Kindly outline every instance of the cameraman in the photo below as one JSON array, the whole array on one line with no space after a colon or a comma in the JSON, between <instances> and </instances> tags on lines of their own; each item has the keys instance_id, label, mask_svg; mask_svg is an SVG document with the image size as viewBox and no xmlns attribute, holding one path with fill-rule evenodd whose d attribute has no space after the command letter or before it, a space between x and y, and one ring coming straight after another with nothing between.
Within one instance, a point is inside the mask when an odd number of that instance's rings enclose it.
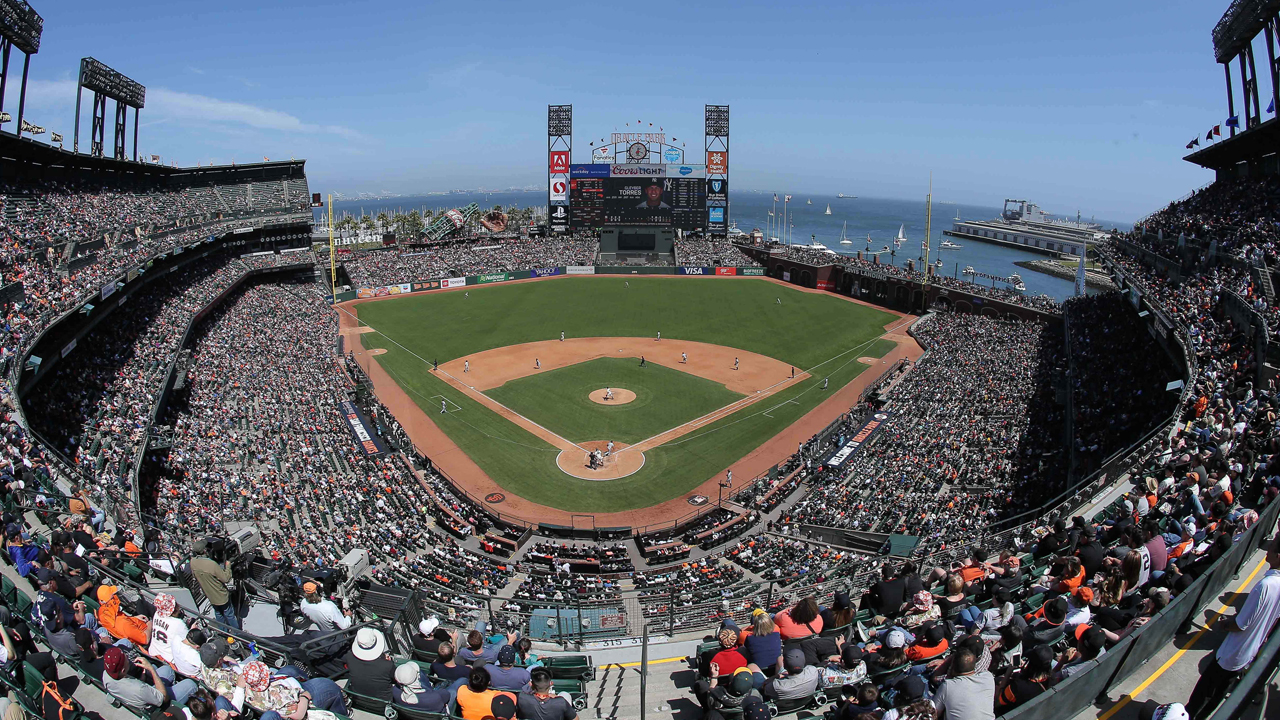
<instances>
[{"instance_id":1,"label":"cameraman","mask_svg":"<svg viewBox=\"0 0 1280 720\"><path fill-rule=\"evenodd\" d=\"M331 600L322 597L319 593L320 588L317 582L308 581L302 584L304 598L300 605L300 611L316 625L321 633L327 634L339 630L345 630L351 626L353 613L350 609L342 610Z\"/></svg>"},{"instance_id":2,"label":"cameraman","mask_svg":"<svg viewBox=\"0 0 1280 720\"><path fill-rule=\"evenodd\" d=\"M191 559L190 564L191 572L199 584L204 594L213 607L216 621L234 629L241 629L236 610L230 599L230 594L226 584L232 580L232 575L229 562L225 561L220 565L207 555L208 543L205 539L198 539L192 545L192 549L196 556Z\"/></svg>"}]
</instances>

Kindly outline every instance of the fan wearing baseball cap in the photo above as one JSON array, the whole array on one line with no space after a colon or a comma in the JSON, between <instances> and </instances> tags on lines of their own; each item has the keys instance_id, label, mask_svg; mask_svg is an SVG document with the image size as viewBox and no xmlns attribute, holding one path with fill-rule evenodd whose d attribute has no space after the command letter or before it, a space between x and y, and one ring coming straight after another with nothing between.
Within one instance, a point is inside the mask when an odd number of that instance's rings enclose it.
<instances>
[{"instance_id":1,"label":"fan wearing baseball cap","mask_svg":"<svg viewBox=\"0 0 1280 720\"><path fill-rule=\"evenodd\" d=\"M804 653L799 647L785 650L783 656L785 675L766 680L760 691L764 697L777 700L786 700L804 698L814 694L818 688L821 678L821 671L816 667L806 665Z\"/></svg>"},{"instance_id":2,"label":"fan wearing baseball cap","mask_svg":"<svg viewBox=\"0 0 1280 720\"><path fill-rule=\"evenodd\" d=\"M306 581L302 586L304 597L300 605L300 611L315 624L321 633L326 634L351 627L353 614L351 610L342 610L331 600L320 596L320 585L313 581Z\"/></svg>"}]
</instances>

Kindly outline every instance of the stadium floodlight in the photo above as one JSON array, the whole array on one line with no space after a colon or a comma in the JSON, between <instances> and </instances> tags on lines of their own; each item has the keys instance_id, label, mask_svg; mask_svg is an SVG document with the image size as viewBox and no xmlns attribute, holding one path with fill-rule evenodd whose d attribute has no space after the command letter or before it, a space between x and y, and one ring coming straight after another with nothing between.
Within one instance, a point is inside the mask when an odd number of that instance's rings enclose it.
<instances>
[{"instance_id":1,"label":"stadium floodlight","mask_svg":"<svg viewBox=\"0 0 1280 720\"><path fill-rule=\"evenodd\" d=\"M1280 0L1234 0L1211 32L1216 60L1220 63L1229 62L1247 47L1252 40L1264 29L1280 10Z\"/></svg>"},{"instance_id":2,"label":"stadium floodlight","mask_svg":"<svg viewBox=\"0 0 1280 720\"><path fill-rule=\"evenodd\" d=\"M81 60L80 81L81 86L96 93L100 93L129 107L140 109L145 106L145 87L139 83L91 57Z\"/></svg>"},{"instance_id":3,"label":"stadium floodlight","mask_svg":"<svg viewBox=\"0 0 1280 720\"><path fill-rule=\"evenodd\" d=\"M0 36L7 40L24 53L28 55L36 54L39 50L43 26L43 19L25 0L0 0Z\"/></svg>"}]
</instances>

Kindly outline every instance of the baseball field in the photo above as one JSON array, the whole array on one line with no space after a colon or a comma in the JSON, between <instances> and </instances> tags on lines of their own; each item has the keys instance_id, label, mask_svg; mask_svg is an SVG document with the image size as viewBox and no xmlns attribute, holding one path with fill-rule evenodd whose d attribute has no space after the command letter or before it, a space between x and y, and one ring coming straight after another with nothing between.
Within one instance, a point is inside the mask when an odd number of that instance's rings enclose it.
<instances>
[{"instance_id":1,"label":"baseball field","mask_svg":"<svg viewBox=\"0 0 1280 720\"><path fill-rule=\"evenodd\" d=\"M576 513L607 513L648 507L689 493L793 424L895 347L882 337L898 316L824 293L804 292L762 279L613 276L564 278L457 289L361 303L350 309L362 327L347 338L358 341L435 426L505 492L551 508ZM601 468L591 468L588 453L614 445ZM604 400L604 388L611 388L614 399Z\"/></svg>"}]
</instances>

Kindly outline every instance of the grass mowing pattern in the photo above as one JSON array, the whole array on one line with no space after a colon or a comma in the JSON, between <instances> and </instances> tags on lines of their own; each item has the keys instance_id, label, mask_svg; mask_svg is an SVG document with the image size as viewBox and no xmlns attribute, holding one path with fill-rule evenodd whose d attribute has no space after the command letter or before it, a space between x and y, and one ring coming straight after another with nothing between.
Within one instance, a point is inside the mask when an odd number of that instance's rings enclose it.
<instances>
[{"instance_id":1,"label":"grass mowing pattern","mask_svg":"<svg viewBox=\"0 0 1280 720\"><path fill-rule=\"evenodd\" d=\"M875 340L895 316L825 294L803 293L764 281L741 279L590 277L471 288L467 292L430 293L360 305L359 318L396 341L375 332L358 336L365 347L389 350L376 359L431 419L501 487L532 501L572 512L613 512L651 506L690 491L790 425L865 369L856 357L881 357L894 344ZM715 343L769 356L811 371L815 376L680 439L646 452L645 468L626 478L605 483L565 476L554 464L558 450L465 396L429 373L430 360L444 361L475 352L525 342L571 337L623 336L652 337L660 330L665 338ZM439 415L441 395L462 407L460 411ZM830 376L829 391L820 391L823 376Z\"/></svg>"},{"instance_id":2,"label":"grass mowing pattern","mask_svg":"<svg viewBox=\"0 0 1280 720\"><path fill-rule=\"evenodd\" d=\"M614 440L632 444L693 420L745 397L718 383L653 363L640 368L637 360L630 358L602 358L510 381L484 393L507 407L570 441ZM611 406L593 402L588 396L590 392L606 387L624 388L636 393L636 399L627 404Z\"/></svg>"}]
</instances>

